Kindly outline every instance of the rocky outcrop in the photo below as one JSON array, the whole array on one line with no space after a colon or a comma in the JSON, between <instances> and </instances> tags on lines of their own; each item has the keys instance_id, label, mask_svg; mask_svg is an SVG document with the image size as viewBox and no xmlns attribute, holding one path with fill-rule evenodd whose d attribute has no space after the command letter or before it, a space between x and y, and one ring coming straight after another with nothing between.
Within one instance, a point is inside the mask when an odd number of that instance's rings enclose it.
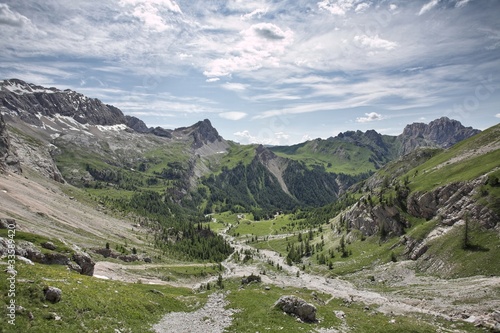
<instances>
[{"instance_id":1,"label":"rocky outcrop","mask_svg":"<svg viewBox=\"0 0 500 333\"><path fill-rule=\"evenodd\" d=\"M130 128L139 133L147 133L151 132L151 129L147 127L147 125L141 120L135 117L126 115L125 117L126 121L126 125Z\"/></svg>"},{"instance_id":2,"label":"rocky outcrop","mask_svg":"<svg viewBox=\"0 0 500 333\"><path fill-rule=\"evenodd\" d=\"M288 314L295 315L300 319L305 322L316 322L316 312L317 310L315 306L309 303L302 299L295 296L282 296L274 305L275 308L279 309Z\"/></svg>"},{"instance_id":3,"label":"rocky outcrop","mask_svg":"<svg viewBox=\"0 0 500 333\"><path fill-rule=\"evenodd\" d=\"M445 185L428 192L417 192L410 195L407 201L408 212L414 216L429 219L439 217L441 223L450 226L461 220L465 219L466 213L469 218L476 221L482 226L488 229L495 227L500 219L497 214L487 207L479 204L476 197L479 187L485 183L487 178L485 175L475 180L467 182L456 182Z\"/></svg>"},{"instance_id":4,"label":"rocky outcrop","mask_svg":"<svg viewBox=\"0 0 500 333\"><path fill-rule=\"evenodd\" d=\"M404 236L402 236L401 239L400 244L405 245L405 249L402 254L402 256L411 260L416 260L422 256L428 249L428 245L422 240L417 240L410 237Z\"/></svg>"},{"instance_id":5,"label":"rocky outcrop","mask_svg":"<svg viewBox=\"0 0 500 333\"><path fill-rule=\"evenodd\" d=\"M21 170L20 164L17 155L13 149L11 145L9 134L8 135L6 124L3 117L0 112L0 173L9 169L15 172L20 172Z\"/></svg>"},{"instance_id":6,"label":"rocky outcrop","mask_svg":"<svg viewBox=\"0 0 500 333\"><path fill-rule=\"evenodd\" d=\"M19 162L23 167L32 169L44 176L58 182L65 183L64 179L57 166L52 156L57 150L55 146L48 144L43 144L42 141L38 141L28 136L14 135L11 141L12 147L16 150Z\"/></svg>"},{"instance_id":7,"label":"rocky outcrop","mask_svg":"<svg viewBox=\"0 0 500 333\"><path fill-rule=\"evenodd\" d=\"M161 137L172 138L172 130L165 129L161 127L156 127L151 129L151 133L157 136Z\"/></svg>"},{"instance_id":8,"label":"rocky outcrop","mask_svg":"<svg viewBox=\"0 0 500 333\"><path fill-rule=\"evenodd\" d=\"M72 258L77 265L80 266L81 270L80 269L80 274L84 275L93 276L95 263L89 255L83 252L76 252L72 257Z\"/></svg>"},{"instance_id":9,"label":"rocky outcrop","mask_svg":"<svg viewBox=\"0 0 500 333\"><path fill-rule=\"evenodd\" d=\"M385 205L376 205L372 207L369 203L364 203L364 200L360 200L358 203L352 206L350 210L345 213L345 220L349 223L350 227L361 231L366 236L371 236L377 234L386 235L390 234L397 235L402 235L404 232L404 228L408 227L408 222L402 217L397 207Z\"/></svg>"},{"instance_id":10,"label":"rocky outcrop","mask_svg":"<svg viewBox=\"0 0 500 333\"><path fill-rule=\"evenodd\" d=\"M16 220L11 218L0 218L0 229L16 229Z\"/></svg>"},{"instance_id":11,"label":"rocky outcrop","mask_svg":"<svg viewBox=\"0 0 500 333\"><path fill-rule=\"evenodd\" d=\"M401 142L400 155L404 155L420 147L433 147L448 148L457 143L474 135L479 133L480 131L471 127L465 127L458 121L450 119L446 117L442 117L427 124L421 123L415 123L406 126L402 134L398 136L398 140Z\"/></svg>"},{"instance_id":12,"label":"rocky outcrop","mask_svg":"<svg viewBox=\"0 0 500 333\"><path fill-rule=\"evenodd\" d=\"M65 265L83 275L87 275L91 276L93 275L95 263L89 255L81 251L78 251L73 254L63 253L54 251L43 253L36 245L31 242L23 240L19 240L15 242L15 253L17 256L25 258L33 262L51 265ZM12 246L6 238L0 237L0 256L9 254Z\"/></svg>"}]
</instances>

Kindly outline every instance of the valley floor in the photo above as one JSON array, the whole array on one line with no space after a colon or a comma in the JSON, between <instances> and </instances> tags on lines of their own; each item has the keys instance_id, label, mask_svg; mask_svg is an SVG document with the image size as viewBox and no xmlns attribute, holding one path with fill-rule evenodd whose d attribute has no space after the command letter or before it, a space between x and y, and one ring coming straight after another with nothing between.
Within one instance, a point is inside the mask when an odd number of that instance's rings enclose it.
<instances>
[{"instance_id":1,"label":"valley floor","mask_svg":"<svg viewBox=\"0 0 500 333\"><path fill-rule=\"evenodd\" d=\"M296 288L305 289L329 296L322 301L326 304L335 299L341 299L348 303L356 302L364 304L369 308L383 314L392 316L405 315L428 315L448 321L476 321L482 317L500 307L500 277L490 277L480 276L456 279L441 279L434 277L416 275L412 261L385 264L340 278L329 278L303 272L295 266L286 265L284 258L276 252L268 250L260 250L249 265L238 262L231 256L223 262L224 270L223 279L228 280L261 273L266 270L265 275L261 275L263 285L272 288ZM219 320L208 320L208 318L225 318L231 315L225 306L222 293L213 305L210 300L197 314L175 313L167 314L160 324L154 326L157 333L173 332L171 327L183 327L182 323L189 319L191 324L189 332L223 332L224 327L223 322L215 324ZM151 268L155 265L126 265L107 262L97 262L95 276L122 281L155 284L168 284L192 288L197 290L208 283L215 284L216 276L204 278L170 282L144 275L143 266ZM255 251L250 245L245 244L228 235L224 229L221 233L231 242L237 251ZM269 262L283 266L281 271L269 269ZM339 332L332 328L321 332ZM190 320L198 317L207 319L205 320ZM158 263L157 267L167 266ZM165 325L166 320L171 324Z\"/></svg>"}]
</instances>

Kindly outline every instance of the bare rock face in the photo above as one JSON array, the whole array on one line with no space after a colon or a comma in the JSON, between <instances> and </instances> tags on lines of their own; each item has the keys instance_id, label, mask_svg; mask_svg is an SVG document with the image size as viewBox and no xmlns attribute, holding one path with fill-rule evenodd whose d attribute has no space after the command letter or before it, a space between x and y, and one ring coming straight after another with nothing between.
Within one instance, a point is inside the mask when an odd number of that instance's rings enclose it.
<instances>
[{"instance_id":1,"label":"bare rock face","mask_svg":"<svg viewBox=\"0 0 500 333\"><path fill-rule=\"evenodd\" d=\"M477 221L484 227L489 229L495 227L500 220L500 217L495 214L492 210L484 206L480 205L475 197L480 186L485 183L485 176L472 181L452 183L439 187L432 191L423 193L419 192L411 194L407 201L408 212L414 216L429 219L439 216L441 224L450 226L461 220L465 220L465 215L468 214L469 218Z\"/></svg>"},{"instance_id":2,"label":"bare rock face","mask_svg":"<svg viewBox=\"0 0 500 333\"><path fill-rule=\"evenodd\" d=\"M391 233L395 235L400 235L404 233L404 228L407 227L407 222L401 215L399 211L396 207L384 205L377 205L373 207L367 204L359 203L354 206L346 213L345 218L350 223L351 227L359 230L366 236L371 236L380 232L383 227L385 233Z\"/></svg>"},{"instance_id":3,"label":"bare rock face","mask_svg":"<svg viewBox=\"0 0 500 333\"><path fill-rule=\"evenodd\" d=\"M480 132L479 130L469 127L465 127L458 121L450 119L446 117L442 117L427 124L421 123L414 123L406 126L402 134L397 137L401 143L401 150L400 154L404 155L414 150L419 147L434 147L447 148Z\"/></svg>"},{"instance_id":4,"label":"bare rock face","mask_svg":"<svg viewBox=\"0 0 500 333\"><path fill-rule=\"evenodd\" d=\"M305 322L316 322L316 312L317 310L315 306L309 303L302 299L295 296L282 296L273 306L283 311L288 314L291 314L296 316Z\"/></svg>"},{"instance_id":5,"label":"bare rock face","mask_svg":"<svg viewBox=\"0 0 500 333\"><path fill-rule=\"evenodd\" d=\"M4 119L0 112L0 173L9 169L15 172L21 172L21 169L18 157L17 156L11 145L9 136Z\"/></svg>"}]
</instances>

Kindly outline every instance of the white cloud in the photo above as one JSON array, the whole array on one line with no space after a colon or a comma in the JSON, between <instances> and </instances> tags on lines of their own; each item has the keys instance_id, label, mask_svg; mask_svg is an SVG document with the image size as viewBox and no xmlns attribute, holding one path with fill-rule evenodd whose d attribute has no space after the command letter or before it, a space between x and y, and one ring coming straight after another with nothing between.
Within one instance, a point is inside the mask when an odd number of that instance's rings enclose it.
<instances>
[{"instance_id":1,"label":"white cloud","mask_svg":"<svg viewBox=\"0 0 500 333\"><path fill-rule=\"evenodd\" d=\"M232 120L237 121L235 120L240 120L246 117L248 114L244 112L222 112L224 113L219 113L219 115L220 117L225 119Z\"/></svg>"},{"instance_id":2,"label":"white cloud","mask_svg":"<svg viewBox=\"0 0 500 333\"><path fill-rule=\"evenodd\" d=\"M247 20L247 19L251 19L255 17L259 18L258 19L262 18L262 16L266 14L268 10L268 8L259 8L257 9L256 9L250 13L243 15L242 14L242 19Z\"/></svg>"},{"instance_id":3,"label":"white cloud","mask_svg":"<svg viewBox=\"0 0 500 333\"><path fill-rule=\"evenodd\" d=\"M355 11L356 13L360 13L365 12L368 8L369 10L370 4L368 3L361 3L356 6Z\"/></svg>"},{"instance_id":4,"label":"white cloud","mask_svg":"<svg viewBox=\"0 0 500 333\"><path fill-rule=\"evenodd\" d=\"M239 131L232 134L237 137L238 137L241 143L260 143L257 141L259 141L257 137L250 134L250 131L246 130L242 130L244 131Z\"/></svg>"},{"instance_id":5,"label":"white cloud","mask_svg":"<svg viewBox=\"0 0 500 333\"><path fill-rule=\"evenodd\" d=\"M205 81L207 82L216 82L220 80L220 78L210 78Z\"/></svg>"},{"instance_id":6,"label":"white cloud","mask_svg":"<svg viewBox=\"0 0 500 333\"><path fill-rule=\"evenodd\" d=\"M31 22L28 18L18 13L11 10L7 4L0 4L0 24L18 27L22 27L26 25L26 24L30 24Z\"/></svg>"},{"instance_id":7,"label":"white cloud","mask_svg":"<svg viewBox=\"0 0 500 333\"><path fill-rule=\"evenodd\" d=\"M334 15L341 16L345 16L346 12L353 8L355 1L356 0L324 0L322 1L317 3L319 8L327 11Z\"/></svg>"},{"instance_id":8,"label":"white cloud","mask_svg":"<svg viewBox=\"0 0 500 333\"><path fill-rule=\"evenodd\" d=\"M283 30L274 24L268 23L258 23L240 32L240 40L233 46L229 49L224 50L225 54L221 57L210 62L206 65L207 69L203 72L205 76L212 77L230 76L233 72L244 72L253 71L265 67L278 67L280 63L280 57L284 54L286 47L293 42L293 32L290 30Z\"/></svg>"},{"instance_id":9,"label":"white cloud","mask_svg":"<svg viewBox=\"0 0 500 333\"><path fill-rule=\"evenodd\" d=\"M304 134L306 135L303 135L300 141L300 142L304 142L312 140L311 136L308 134Z\"/></svg>"},{"instance_id":10,"label":"white cloud","mask_svg":"<svg viewBox=\"0 0 500 333\"><path fill-rule=\"evenodd\" d=\"M376 121L384 119L384 118L381 114L374 112L370 112L372 113L365 113L365 116L367 117L358 117L356 118L356 122L360 123L364 123L369 122Z\"/></svg>"},{"instance_id":11,"label":"white cloud","mask_svg":"<svg viewBox=\"0 0 500 333\"><path fill-rule=\"evenodd\" d=\"M389 10L393 12L397 10L398 8L399 7L395 4L390 4L389 6Z\"/></svg>"},{"instance_id":12,"label":"white cloud","mask_svg":"<svg viewBox=\"0 0 500 333\"><path fill-rule=\"evenodd\" d=\"M456 8L461 8L467 5L471 0L457 0L457 1L455 5Z\"/></svg>"},{"instance_id":13,"label":"white cloud","mask_svg":"<svg viewBox=\"0 0 500 333\"><path fill-rule=\"evenodd\" d=\"M496 118L500 118L500 113L499 113L495 115Z\"/></svg>"},{"instance_id":14,"label":"white cloud","mask_svg":"<svg viewBox=\"0 0 500 333\"><path fill-rule=\"evenodd\" d=\"M264 130L260 131L258 135L252 135L249 130L244 130L233 133L233 135L239 138L239 142L243 144L248 144L252 143L254 144L273 145L277 145L290 144L290 136L283 132L272 132Z\"/></svg>"},{"instance_id":15,"label":"white cloud","mask_svg":"<svg viewBox=\"0 0 500 333\"><path fill-rule=\"evenodd\" d=\"M437 6L440 1L441 0L431 0L431 1L422 6L422 7L418 14L419 16L422 15L427 12L434 8L436 6Z\"/></svg>"},{"instance_id":16,"label":"white cloud","mask_svg":"<svg viewBox=\"0 0 500 333\"><path fill-rule=\"evenodd\" d=\"M236 83L229 82L222 84L221 87L227 90L239 92L244 91L247 89L247 85L239 83Z\"/></svg>"},{"instance_id":17,"label":"white cloud","mask_svg":"<svg viewBox=\"0 0 500 333\"><path fill-rule=\"evenodd\" d=\"M167 9L172 12L181 13L183 13L182 12L179 6L175 1L169 0L120 0L120 4L122 5L126 4L135 6L148 4L146 5L154 5L163 7Z\"/></svg>"},{"instance_id":18,"label":"white cloud","mask_svg":"<svg viewBox=\"0 0 500 333\"><path fill-rule=\"evenodd\" d=\"M354 38L354 42L358 45L362 46L363 47L374 49L381 49L390 50L394 49L397 45L397 43L391 41L385 40L381 38L377 35L372 37L365 35L356 35Z\"/></svg>"},{"instance_id":19,"label":"white cloud","mask_svg":"<svg viewBox=\"0 0 500 333\"><path fill-rule=\"evenodd\" d=\"M120 5L127 7L134 7L129 14L139 19L143 23L145 27L153 31L162 32L173 27L165 22L165 11L181 14L183 13L175 1L167 0L120 0Z\"/></svg>"}]
</instances>

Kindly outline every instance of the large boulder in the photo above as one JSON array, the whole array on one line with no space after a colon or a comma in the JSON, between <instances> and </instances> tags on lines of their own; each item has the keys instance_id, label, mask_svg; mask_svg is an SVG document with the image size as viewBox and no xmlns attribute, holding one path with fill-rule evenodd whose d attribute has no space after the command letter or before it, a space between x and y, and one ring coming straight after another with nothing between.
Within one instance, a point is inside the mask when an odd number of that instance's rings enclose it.
<instances>
[{"instance_id":1,"label":"large boulder","mask_svg":"<svg viewBox=\"0 0 500 333\"><path fill-rule=\"evenodd\" d=\"M307 322L316 322L316 312L317 310L315 306L309 303L302 299L295 296L282 296L273 306L283 311L288 314L294 315L301 319L302 321Z\"/></svg>"},{"instance_id":2,"label":"large boulder","mask_svg":"<svg viewBox=\"0 0 500 333\"><path fill-rule=\"evenodd\" d=\"M76 252L73 256L73 261L81 267L81 269L80 273L83 275L93 276L95 263L89 255L83 252Z\"/></svg>"}]
</instances>

